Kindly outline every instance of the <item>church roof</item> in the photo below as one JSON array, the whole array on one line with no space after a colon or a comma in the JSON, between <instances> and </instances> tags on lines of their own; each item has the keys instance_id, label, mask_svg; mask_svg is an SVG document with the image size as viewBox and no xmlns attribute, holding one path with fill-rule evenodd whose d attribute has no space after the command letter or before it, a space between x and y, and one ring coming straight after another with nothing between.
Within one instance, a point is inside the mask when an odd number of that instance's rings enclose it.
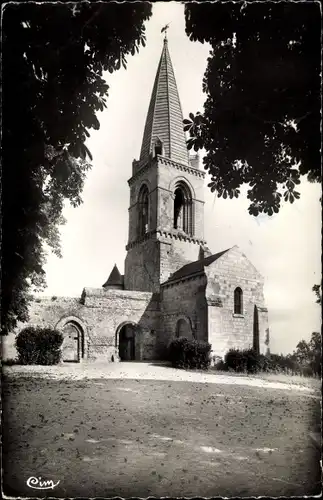
<instances>
[{"instance_id":1,"label":"church roof","mask_svg":"<svg viewBox=\"0 0 323 500\"><path fill-rule=\"evenodd\" d=\"M119 271L116 265L117 264L115 264L112 270L108 279L103 286L103 288L106 287L118 285L123 285L123 280L122 276Z\"/></svg>"},{"instance_id":2,"label":"church roof","mask_svg":"<svg viewBox=\"0 0 323 500\"><path fill-rule=\"evenodd\" d=\"M164 147L163 156L180 163L189 164L189 158L183 126L183 115L173 68L168 48L167 38L165 40L155 79L148 111L144 132L140 156L140 161L145 164L148 160L151 152L152 154L154 145L158 140L162 142Z\"/></svg>"},{"instance_id":3,"label":"church roof","mask_svg":"<svg viewBox=\"0 0 323 500\"><path fill-rule=\"evenodd\" d=\"M203 259L195 261L185 265L177 271L170 276L171 277L165 282L168 283L200 273L204 272L204 267L206 267L213 263L230 249L228 249L211 255Z\"/></svg>"}]
</instances>

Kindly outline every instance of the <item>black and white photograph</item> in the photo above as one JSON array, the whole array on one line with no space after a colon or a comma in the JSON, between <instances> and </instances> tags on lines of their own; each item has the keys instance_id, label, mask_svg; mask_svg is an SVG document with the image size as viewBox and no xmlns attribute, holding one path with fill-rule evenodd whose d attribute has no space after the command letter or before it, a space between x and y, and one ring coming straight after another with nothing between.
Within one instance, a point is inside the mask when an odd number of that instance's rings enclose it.
<instances>
[{"instance_id":1,"label":"black and white photograph","mask_svg":"<svg viewBox=\"0 0 323 500\"><path fill-rule=\"evenodd\" d=\"M321 148L322 8L319 1L109 2L7 1L1 7L1 153L1 389L2 412L1 485L3 498L190 498L311 497L322 495L321 416L322 389Z\"/></svg>"}]
</instances>

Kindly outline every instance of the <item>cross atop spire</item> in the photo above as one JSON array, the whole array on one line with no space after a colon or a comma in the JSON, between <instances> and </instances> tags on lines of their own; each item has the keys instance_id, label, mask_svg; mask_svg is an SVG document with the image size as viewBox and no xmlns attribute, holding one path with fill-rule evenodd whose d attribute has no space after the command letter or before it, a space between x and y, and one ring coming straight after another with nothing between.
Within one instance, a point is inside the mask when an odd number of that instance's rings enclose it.
<instances>
[{"instance_id":1,"label":"cross atop spire","mask_svg":"<svg viewBox=\"0 0 323 500\"><path fill-rule=\"evenodd\" d=\"M164 43L166 42L167 44L167 31L169 27L169 24L171 23L166 24L161 30L161 33L165 32Z\"/></svg>"},{"instance_id":2,"label":"cross atop spire","mask_svg":"<svg viewBox=\"0 0 323 500\"><path fill-rule=\"evenodd\" d=\"M149 160L150 154L155 154L155 146L158 139L161 144L161 155L181 164L189 165L189 159L185 136L183 128L183 115L173 68L168 48L167 38L165 38L152 92L145 126L140 156L140 162L145 163ZM165 32L168 26L167 24L161 31Z\"/></svg>"}]
</instances>

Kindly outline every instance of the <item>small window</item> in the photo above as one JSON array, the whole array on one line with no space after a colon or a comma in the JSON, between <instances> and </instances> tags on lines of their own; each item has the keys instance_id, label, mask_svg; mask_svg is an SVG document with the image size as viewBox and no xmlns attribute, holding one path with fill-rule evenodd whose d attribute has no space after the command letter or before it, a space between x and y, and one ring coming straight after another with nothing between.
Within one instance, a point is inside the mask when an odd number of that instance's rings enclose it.
<instances>
[{"instance_id":1,"label":"small window","mask_svg":"<svg viewBox=\"0 0 323 500\"><path fill-rule=\"evenodd\" d=\"M235 289L234 294L234 314L238 314L242 315L243 313L243 293L240 287L239 287Z\"/></svg>"},{"instance_id":2,"label":"small window","mask_svg":"<svg viewBox=\"0 0 323 500\"><path fill-rule=\"evenodd\" d=\"M163 145L162 141L158 138L155 143L154 146L154 152L155 158L158 154L159 155L163 156Z\"/></svg>"},{"instance_id":3,"label":"small window","mask_svg":"<svg viewBox=\"0 0 323 500\"><path fill-rule=\"evenodd\" d=\"M138 236L141 237L145 235L149 230L149 194L146 185L143 185L140 191L138 199L138 217L139 227Z\"/></svg>"}]
</instances>

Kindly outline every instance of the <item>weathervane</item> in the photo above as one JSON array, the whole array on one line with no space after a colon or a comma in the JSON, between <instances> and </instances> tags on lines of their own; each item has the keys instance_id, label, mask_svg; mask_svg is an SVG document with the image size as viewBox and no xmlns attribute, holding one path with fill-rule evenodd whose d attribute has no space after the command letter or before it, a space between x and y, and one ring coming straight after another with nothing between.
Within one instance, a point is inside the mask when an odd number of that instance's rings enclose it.
<instances>
[{"instance_id":1,"label":"weathervane","mask_svg":"<svg viewBox=\"0 0 323 500\"><path fill-rule=\"evenodd\" d=\"M165 32L165 38L163 39L167 40L167 31L169 27L169 24L171 23L166 24L161 30L161 33Z\"/></svg>"}]
</instances>

